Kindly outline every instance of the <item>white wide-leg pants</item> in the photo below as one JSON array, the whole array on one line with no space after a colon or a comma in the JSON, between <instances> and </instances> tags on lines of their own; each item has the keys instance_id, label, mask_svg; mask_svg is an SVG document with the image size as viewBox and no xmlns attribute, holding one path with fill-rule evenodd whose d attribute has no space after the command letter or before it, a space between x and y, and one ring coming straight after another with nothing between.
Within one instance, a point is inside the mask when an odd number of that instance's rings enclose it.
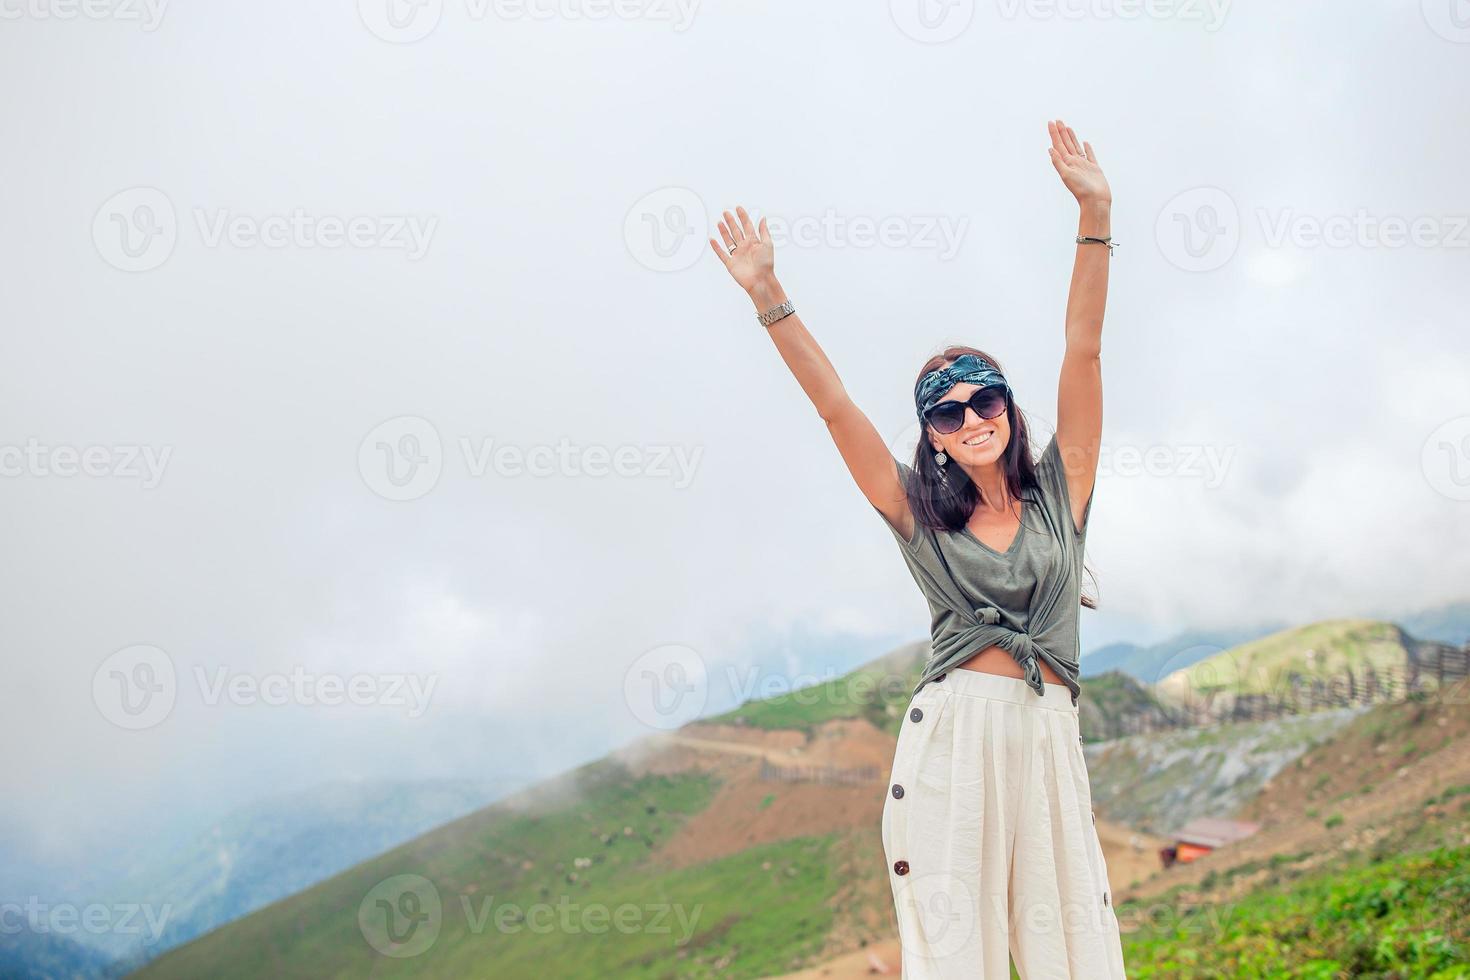
<instances>
[{"instance_id":1,"label":"white wide-leg pants","mask_svg":"<svg viewBox=\"0 0 1470 980\"><path fill-rule=\"evenodd\" d=\"M882 837L899 925L903 980L1009 980L1009 956L1022 980L1108 980L1125 977L1120 932L1095 821L1076 708L1065 685L1045 684L1046 695L1037 695L1021 679L958 667L914 694L902 723L882 818Z\"/></svg>"}]
</instances>

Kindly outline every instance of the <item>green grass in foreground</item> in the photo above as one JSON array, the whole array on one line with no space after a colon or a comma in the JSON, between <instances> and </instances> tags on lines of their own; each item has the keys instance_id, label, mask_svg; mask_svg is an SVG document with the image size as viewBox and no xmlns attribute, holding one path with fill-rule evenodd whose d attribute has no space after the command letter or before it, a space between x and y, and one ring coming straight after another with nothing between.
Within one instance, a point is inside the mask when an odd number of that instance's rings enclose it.
<instances>
[{"instance_id":1,"label":"green grass in foreground","mask_svg":"<svg viewBox=\"0 0 1470 980\"><path fill-rule=\"evenodd\" d=\"M1117 913L1125 928L1136 921L1142 928L1123 937L1129 978L1321 978L1434 978L1470 978L1470 848L1442 848L1398 857L1346 871L1313 875L1257 892L1237 902L1203 905L1176 913L1164 900L1120 905Z\"/></svg>"},{"instance_id":2,"label":"green grass in foreground","mask_svg":"<svg viewBox=\"0 0 1470 980\"><path fill-rule=\"evenodd\" d=\"M580 775L574 800L517 809L493 808L447 826L165 954L138 973L139 978L349 978L494 977L498 980L609 977L654 980L678 978L753 978L786 972L792 963L819 952L834 919L830 901L838 886L831 837L810 837L777 842L674 870L652 857L689 817L706 809L718 788L715 780L699 774L631 778L618 767L598 764ZM413 875L431 884L440 911L425 919L435 931L429 946L394 957L373 948L358 918L376 886L399 875Z\"/></svg>"},{"instance_id":3,"label":"green grass in foreground","mask_svg":"<svg viewBox=\"0 0 1470 980\"><path fill-rule=\"evenodd\" d=\"M786 972L791 962L817 953L830 929L834 912L828 903L836 886L831 874L830 837L794 839L751 849L732 856L656 876L629 876L576 901L566 917L545 915L537 925L529 923L503 935L492 925L477 935L467 933L458 915L446 923L445 938L453 942L421 975L441 977L551 978L616 977L632 980L672 980L676 978L757 978ZM587 912L603 909L633 913L624 926L611 916L590 917ZM379 960L376 976L397 974L397 963Z\"/></svg>"}]
</instances>

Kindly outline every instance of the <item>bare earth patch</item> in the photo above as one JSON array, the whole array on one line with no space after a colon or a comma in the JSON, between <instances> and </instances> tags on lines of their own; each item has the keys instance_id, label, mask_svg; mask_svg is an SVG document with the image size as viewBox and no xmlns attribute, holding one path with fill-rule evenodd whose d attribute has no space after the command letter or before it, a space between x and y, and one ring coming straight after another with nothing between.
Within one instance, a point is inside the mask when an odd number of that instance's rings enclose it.
<instances>
[{"instance_id":1,"label":"bare earth patch","mask_svg":"<svg viewBox=\"0 0 1470 980\"><path fill-rule=\"evenodd\" d=\"M830 903L836 916L819 966L791 974L791 978L899 976L899 960L888 871L880 839L881 818L896 741L864 720L842 719L821 724L809 736L797 731L770 731L740 726L695 724L650 737L618 754L636 775L697 771L715 774L722 784L711 804L659 847L653 857L674 869L745 851L750 847L803 836L837 833L835 876L843 883ZM1144 878L1158 867L1157 851L1166 841L1099 818L1096 824L1116 894L1127 881Z\"/></svg>"},{"instance_id":2,"label":"bare earth patch","mask_svg":"<svg viewBox=\"0 0 1470 980\"><path fill-rule=\"evenodd\" d=\"M1147 899L1179 885L1198 886L1208 874L1251 862L1267 862L1275 855L1298 856L1291 866L1301 871L1320 864L1344 849L1367 848L1386 837L1427 828L1447 845L1470 844L1456 811L1464 797L1426 807L1426 801L1446 789L1470 784L1470 709L1462 695L1428 702L1390 705L1376 719L1364 716L1330 742L1310 751L1280 773L1234 817L1263 823L1257 834L1184 865L1157 871L1135 889L1119 889L1118 900ZM1209 893L1211 901L1228 901L1261 884L1269 872L1239 875ZM1372 729L1388 715L1387 736L1375 741ZM1443 824L1442 833L1434 830L1435 821Z\"/></svg>"}]
</instances>

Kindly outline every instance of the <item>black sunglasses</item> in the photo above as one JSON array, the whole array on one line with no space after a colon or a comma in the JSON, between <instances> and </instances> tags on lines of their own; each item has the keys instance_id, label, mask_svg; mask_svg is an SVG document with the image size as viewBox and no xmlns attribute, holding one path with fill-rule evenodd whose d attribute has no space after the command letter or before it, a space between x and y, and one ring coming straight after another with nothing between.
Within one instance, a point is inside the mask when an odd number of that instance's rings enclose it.
<instances>
[{"instance_id":1,"label":"black sunglasses","mask_svg":"<svg viewBox=\"0 0 1470 980\"><path fill-rule=\"evenodd\" d=\"M1005 411L1007 400L1006 388L1000 384L977 389L968 399L943 401L933 406L925 416L925 420L939 433L948 434L959 430L964 424L966 406L973 408L980 418L989 420L997 417Z\"/></svg>"}]
</instances>

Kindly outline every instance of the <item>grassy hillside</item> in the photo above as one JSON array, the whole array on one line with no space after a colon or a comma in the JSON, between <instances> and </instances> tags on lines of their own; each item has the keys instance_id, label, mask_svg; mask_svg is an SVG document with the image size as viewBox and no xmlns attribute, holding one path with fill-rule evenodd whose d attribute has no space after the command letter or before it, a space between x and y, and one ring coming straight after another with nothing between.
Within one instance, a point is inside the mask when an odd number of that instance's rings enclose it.
<instances>
[{"instance_id":1,"label":"grassy hillside","mask_svg":"<svg viewBox=\"0 0 1470 980\"><path fill-rule=\"evenodd\" d=\"M638 978L721 976L755 977L784 968L792 956L819 948L831 924L826 901L835 889L827 837L787 840L700 865L669 870L651 856L691 815L706 808L718 783L698 774L633 778L618 766L600 762L583 769L557 792L490 807L163 956L135 976L144 977L392 977L493 975L499 977L615 976Z\"/></svg>"},{"instance_id":2,"label":"grassy hillside","mask_svg":"<svg viewBox=\"0 0 1470 980\"><path fill-rule=\"evenodd\" d=\"M792 730L810 734L821 724L840 719L862 719L896 737L912 691L919 677L930 646L922 642L908 645L836 679L768 699L751 701L730 711L704 720L709 724L741 725L770 730ZM1083 678L1079 725L1084 738L1091 742L1115 738L1121 732L1120 719L1163 714L1163 709L1146 686L1121 672L1113 671Z\"/></svg>"},{"instance_id":3,"label":"grassy hillside","mask_svg":"<svg viewBox=\"0 0 1470 980\"><path fill-rule=\"evenodd\" d=\"M841 677L770 698L750 701L726 713L702 720L707 723L742 725L771 730L794 730L809 734L818 726L829 721L843 719L865 719L878 728L896 735L902 720L902 712L920 675L930 647L926 641L908 644Z\"/></svg>"},{"instance_id":4,"label":"grassy hillside","mask_svg":"<svg viewBox=\"0 0 1470 980\"><path fill-rule=\"evenodd\" d=\"M1142 646L1130 643L1114 643L1095 649L1084 656L1082 662L1084 676L1118 670L1150 686L1167 672L1185 667L1218 651L1239 645L1289 627L1288 623L1276 622L1215 629L1186 629L1155 643Z\"/></svg>"},{"instance_id":5,"label":"grassy hillside","mask_svg":"<svg viewBox=\"0 0 1470 980\"><path fill-rule=\"evenodd\" d=\"M1149 688L1125 673L1115 670L1095 676L1083 676L1081 683L1083 693L1079 700L1079 726L1084 739L1096 742L1115 738L1123 734L1122 722L1126 719L1150 718L1157 721L1162 719L1165 712Z\"/></svg>"},{"instance_id":6,"label":"grassy hillside","mask_svg":"<svg viewBox=\"0 0 1470 980\"><path fill-rule=\"evenodd\" d=\"M1121 719L1163 715L1168 708L1189 701L1213 698L1226 705L1233 696L1256 694L1290 695L1294 683L1313 678L1335 678L1351 670L1360 676L1368 666L1379 672L1402 672L1430 659L1436 646L1416 640L1392 623L1361 619L1340 619L1280 630L1215 653L1166 676L1156 685L1147 684L1120 670L1086 674L1082 679L1081 724L1084 737L1091 742L1115 738L1122 732ZM707 721L768 729L810 732L818 725L836 719L861 718L896 735L908 697L919 676L929 645L913 643L839 678L783 695L748 703ZM1160 656L1172 646L1161 644L1149 649Z\"/></svg>"},{"instance_id":7,"label":"grassy hillside","mask_svg":"<svg viewBox=\"0 0 1470 980\"><path fill-rule=\"evenodd\" d=\"M1422 695L1404 702L1379 704L1353 713L1352 719L1278 771L1236 810L1217 814L1260 823L1259 833L1188 864L1176 865L1126 889L1123 899L1147 899L1183 889L1207 890L1216 901L1236 899L1289 877L1327 868L1368 855L1375 861L1413 851L1470 846L1470 685L1469 681L1441 696ZM1308 721L1329 717L1331 713L1321 712L1301 720Z\"/></svg>"},{"instance_id":8,"label":"grassy hillside","mask_svg":"<svg viewBox=\"0 0 1470 980\"><path fill-rule=\"evenodd\" d=\"M1295 686L1311 680L1341 677L1350 671L1360 679L1369 668L1380 674L1411 671L1434 645L1415 641L1394 624L1364 619L1336 619L1285 630L1226 650L1163 677L1156 688L1161 700L1171 704L1214 700L1217 704L1245 694L1290 698Z\"/></svg>"},{"instance_id":9,"label":"grassy hillside","mask_svg":"<svg viewBox=\"0 0 1470 980\"><path fill-rule=\"evenodd\" d=\"M782 973L837 950L857 948L891 933L891 898L878 829L893 741L928 644L909 645L822 687L754 703L562 777L449 825L166 954L137 974L142 977L251 976L494 976L756 977ZM1130 684L1095 678L1105 710L1137 710L1148 701ZM664 928L609 929L618 909L644 923L660 907ZM535 930L540 917L569 905L574 923ZM433 909L421 932L411 927L412 912ZM602 930L583 924L577 910L602 918ZM398 946L388 941L397 915Z\"/></svg>"},{"instance_id":10,"label":"grassy hillside","mask_svg":"<svg viewBox=\"0 0 1470 980\"><path fill-rule=\"evenodd\" d=\"M1173 812L1190 798L1217 792L1210 814L1260 822L1260 833L1189 864L1177 865L1120 890L1118 908L1130 978L1295 977L1470 978L1470 681L1454 689L1349 711L1326 711L1280 721L1223 725L1214 729L1129 737L1089 754L1095 801L1114 818L1148 823L1151 813ZM1212 743L1232 743L1214 765ZM1228 768L1252 785L1241 790ZM1140 760L1155 760L1159 767L1147 771Z\"/></svg>"},{"instance_id":11,"label":"grassy hillside","mask_svg":"<svg viewBox=\"0 0 1470 980\"><path fill-rule=\"evenodd\" d=\"M827 684L759 702L648 739L437 830L166 954L137 975L148 977L629 977L759 977L779 975L892 941L891 895L878 830L893 742L928 645L916 642ZM1363 936L1326 941L1333 902L1310 890L1307 875L1341 875L1413 850L1470 846L1470 715L1454 699L1321 711L1311 715L1101 740L1122 718L1160 709L1151 690L1118 673L1084 678L1083 725L1098 820L1121 913L1123 902L1239 903L1254 891L1300 889L1298 930L1322 937L1309 959L1362 964ZM1245 644L1234 662L1287 670L1309 650L1334 662L1408 654L1387 624L1338 621ZM1171 830L1197 814L1261 820L1263 832L1190 864L1158 872L1148 829ZM1142 950L1129 962L1176 961L1199 975L1219 975L1220 960L1188 947L1172 925L1156 922L1135 938ZM1287 934L1270 932L1278 918L1262 906L1226 937L1236 963L1264 963ZM1422 941L1389 922L1371 941L1389 960ZM1324 887L1329 895L1379 887L1367 880ZM1276 950L1281 962L1323 971L1289 950Z\"/></svg>"},{"instance_id":12,"label":"grassy hillside","mask_svg":"<svg viewBox=\"0 0 1470 980\"><path fill-rule=\"evenodd\" d=\"M1160 903L1154 900L1147 909L1126 901L1117 908L1120 924L1137 928L1126 936L1125 957L1131 979L1166 978L1176 980L1295 977L1334 980L1339 977L1470 978L1470 846L1384 858L1350 870L1324 871L1295 881L1279 878L1234 902L1190 904L1175 915L1159 915Z\"/></svg>"}]
</instances>

